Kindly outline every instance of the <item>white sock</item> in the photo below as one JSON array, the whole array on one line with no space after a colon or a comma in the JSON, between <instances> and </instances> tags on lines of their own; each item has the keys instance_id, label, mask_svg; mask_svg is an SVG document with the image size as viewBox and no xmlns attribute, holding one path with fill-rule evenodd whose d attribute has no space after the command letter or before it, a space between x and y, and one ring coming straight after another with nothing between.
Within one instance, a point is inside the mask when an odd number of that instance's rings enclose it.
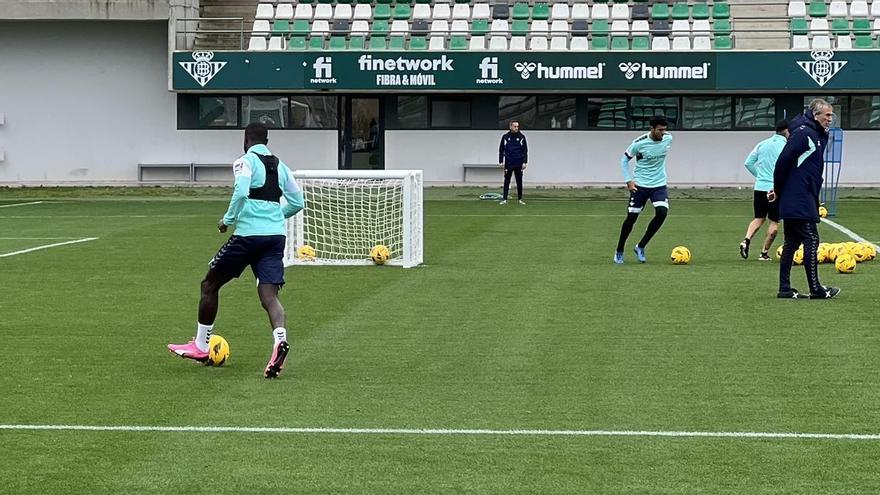
<instances>
[{"instance_id":1,"label":"white sock","mask_svg":"<svg viewBox=\"0 0 880 495\"><path fill-rule=\"evenodd\" d=\"M204 325L198 322L197 329L197 334L195 340L196 346L202 351L208 351L208 343L211 336L212 330L214 325Z\"/></svg>"},{"instance_id":2,"label":"white sock","mask_svg":"<svg viewBox=\"0 0 880 495\"><path fill-rule=\"evenodd\" d=\"M287 340L286 329L282 327L281 327L274 329L273 333L275 344Z\"/></svg>"}]
</instances>

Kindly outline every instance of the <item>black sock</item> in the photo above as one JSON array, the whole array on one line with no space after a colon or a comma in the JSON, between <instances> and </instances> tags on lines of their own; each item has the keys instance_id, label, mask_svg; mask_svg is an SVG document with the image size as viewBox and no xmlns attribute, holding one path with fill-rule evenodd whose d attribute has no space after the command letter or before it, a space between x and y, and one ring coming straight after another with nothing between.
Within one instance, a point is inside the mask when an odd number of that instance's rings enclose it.
<instances>
[{"instance_id":1,"label":"black sock","mask_svg":"<svg viewBox=\"0 0 880 495\"><path fill-rule=\"evenodd\" d=\"M632 230L635 223L637 219L639 214L630 212L627 216L622 225L618 244L617 248L617 252L624 252L625 243Z\"/></svg>"},{"instance_id":2,"label":"black sock","mask_svg":"<svg viewBox=\"0 0 880 495\"><path fill-rule=\"evenodd\" d=\"M646 232L638 244L640 248L644 249L652 238L659 230L666 218L668 212L668 208L661 206L655 208L655 215L649 224Z\"/></svg>"}]
</instances>

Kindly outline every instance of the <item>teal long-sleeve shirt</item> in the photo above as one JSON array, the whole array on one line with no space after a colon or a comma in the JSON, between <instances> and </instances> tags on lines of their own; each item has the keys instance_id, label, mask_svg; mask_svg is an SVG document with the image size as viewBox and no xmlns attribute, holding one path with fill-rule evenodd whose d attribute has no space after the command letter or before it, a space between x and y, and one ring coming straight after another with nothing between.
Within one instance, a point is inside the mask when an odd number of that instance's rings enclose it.
<instances>
[{"instance_id":1,"label":"teal long-sleeve shirt","mask_svg":"<svg viewBox=\"0 0 880 495\"><path fill-rule=\"evenodd\" d=\"M777 134L758 143L748 156L744 164L746 168L755 178L755 183L754 190L764 192L772 190L774 185L774 172L776 163L779 156L787 141L784 136Z\"/></svg>"},{"instance_id":2,"label":"teal long-sleeve shirt","mask_svg":"<svg viewBox=\"0 0 880 495\"><path fill-rule=\"evenodd\" d=\"M248 198L251 188L258 188L265 184L266 178L265 167L257 155L273 155L265 145L260 144L250 147L245 154L234 162L233 169L235 179L232 197L222 221L226 225L235 227L234 235L242 236L286 235L285 219L294 215L305 207L303 194L295 179L291 170L279 159L278 174L279 186L287 203L283 205L270 201L252 199Z\"/></svg>"}]
</instances>

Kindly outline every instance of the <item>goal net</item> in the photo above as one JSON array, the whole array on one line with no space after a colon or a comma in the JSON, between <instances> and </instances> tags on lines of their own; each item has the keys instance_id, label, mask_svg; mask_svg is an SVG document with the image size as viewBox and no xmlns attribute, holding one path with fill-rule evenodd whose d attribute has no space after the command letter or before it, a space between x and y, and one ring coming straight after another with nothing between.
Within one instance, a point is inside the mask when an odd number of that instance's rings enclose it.
<instances>
[{"instance_id":1,"label":"goal net","mask_svg":"<svg viewBox=\"0 0 880 495\"><path fill-rule=\"evenodd\" d=\"M301 170L293 173L303 191L306 208L287 221L287 242L285 252L285 265L371 265L370 252L375 245L385 245L392 255L386 264L409 267L421 264L423 259L422 171L341 171ZM314 249L314 256L303 256L299 249L307 245Z\"/></svg>"}]
</instances>

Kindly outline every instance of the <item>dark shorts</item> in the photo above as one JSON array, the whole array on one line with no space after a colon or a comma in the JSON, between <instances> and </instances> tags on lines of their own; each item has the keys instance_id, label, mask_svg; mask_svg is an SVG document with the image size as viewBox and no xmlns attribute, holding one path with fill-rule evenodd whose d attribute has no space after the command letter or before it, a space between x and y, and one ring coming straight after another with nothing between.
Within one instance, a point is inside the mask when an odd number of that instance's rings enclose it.
<instances>
[{"instance_id":1,"label":"dark shorts","mask_svg":"<svg viewBox=\"0 0 880 495\"><path fill-rule=\"evenodd\" d=\"M284 235L261 236L238 236L234 235L223 245L209 263L210 269L234 278L239 277L246 267L250 266L259 283L265 284L284 285L284 274L283 257L286 239Z\"/></svg>"},{"instance_id":2,"label":"dark shorts","mask_svg":"<svg viewBox=\"0 0 880 495\"><path fill-rule=\"evenodd\" d=\"M762 219L766 217L775 222L779 222L779 216L778 201L770 202L767 198L767 192L754 190L754 195L753 203L754 211L754 218L758 218Z\"/></svg>"},{"instance_id":3,"label":"dark shorts","mask_svg":"<svg viewBox=\"0 0 880 495\"><path fill-rule=\"evenodd\" d=\"M649 199L655 208L661 206L668 208L669 204L667 187L666 185L653 188L637 186L637 191L631 191L628 206L628 213L640 213Z\"/></svg>"}]
</instances>

